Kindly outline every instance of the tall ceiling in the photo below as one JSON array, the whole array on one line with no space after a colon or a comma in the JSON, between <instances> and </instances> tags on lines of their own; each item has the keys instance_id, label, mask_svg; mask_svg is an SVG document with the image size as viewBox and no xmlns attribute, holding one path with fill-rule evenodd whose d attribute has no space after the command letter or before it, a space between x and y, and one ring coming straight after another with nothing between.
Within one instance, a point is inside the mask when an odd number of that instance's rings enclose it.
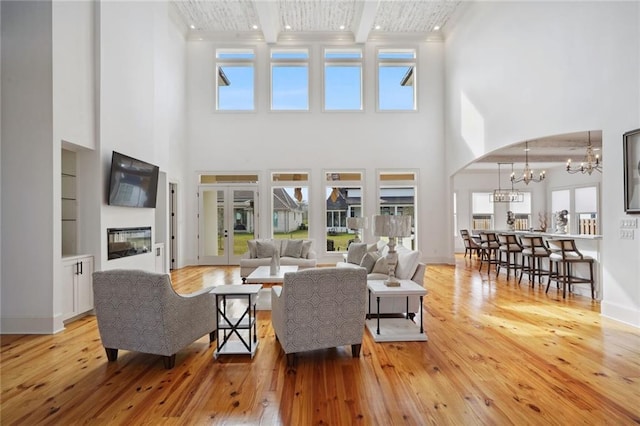
<instances>
[{"instance_id":1,"label":"tall ceiling","mask_svg":"<svg viewBox=\"0 0 640 426\"><path fill-rule=\"evenodd\" d=\"M517 142L507 147L502 148L476 160L473 164L467 167L468 170L496 170L498 163L513 163L516 170L522 169L528 156L528 163L534 169L540 171L557 167L564 167L569 158L574 165L579 165L585 158L587 146L590 140L595 154L602 157L602 131L594 130L542 137L526 141Z\"/></svg>"},{"instance_id":2,"label":"tall ceiling","mask_svg":"<svg viewBox=\"0 0 640 426\"><path fill-rule=\"evenodd\" d=\"M456 11L461 8L462 0L174 0L173 4L189 29L189 38L203 38L261 40L271 43L289 40L303 40L316 37L341 39L361 43L371 40L397 37L419 39L439 38Z\"/></svg>"},{"instance_id":3,"label":"tall ceiling","mask_svg":"<svg viewBox=\"0 0 640 426\"><path fill-rule=\"evenodd\" d=\"M442 40L445 34L455 26L457 17L470 2L466 0L172 0L176 13L188 29L188 39L193 40L242 41L262 41L269 43L318 40L363 43L370 41L398 40L409 41ZM475 161L467 170L495 170L497 163L515 163L516 168L521 167L525 159L525 142L527 142L530 167L538 170L560 167L570 158L578 164L584 157L588 140L588 131L543 137L528 141L514 141L513 145L501 149ZM602 145L602 135L600 131L591 131L591 143L598 154Z\"/></svg>"}]
</instances>

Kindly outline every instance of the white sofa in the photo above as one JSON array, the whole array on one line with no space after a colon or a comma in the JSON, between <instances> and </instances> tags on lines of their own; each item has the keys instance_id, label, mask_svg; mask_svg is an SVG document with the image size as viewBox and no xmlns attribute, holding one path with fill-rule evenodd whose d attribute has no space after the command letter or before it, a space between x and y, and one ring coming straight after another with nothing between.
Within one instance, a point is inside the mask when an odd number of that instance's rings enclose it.
<instances>
[{"instance_id":1,"label":"white sofa","mask_svg":"<svg viewBox=\"0 0 640 426\"><path fill-rule=\"evenodd\" d=\"M274 247L278 250L280 259L280 265L296 265L300 269L312 268L317 266L316 252L314 251L312 241L308 240L294 239L254 239L248 241L248 251L244 253L240 261L240 275L243 280L259 266L269 266L272 258L272 251Z\"/></svg>"},{"instance_id":2,"label":"white sofa","mask_svg":"<svg viewBox=\"0 0 640 426\"><path fill-rule=\"evenodd\" d=\"M344 260L335 265L339 268L358 268L363 267L368 270L367 280L388 280L388 266L385 258L388 251L387 245L380 241L375 244L352 243ZM423 286L426 264L420 262L421 252L416 250L411 250L400 245L396 246L397 260L395 275L397 279L409 279ZM380 314L413 314L419 311L419 297L409 297L409 312L407 312L407 300L404 296L380 298ZM369 301L367 297L367 313L369 313Z\"/></svg>"}]
</instances>

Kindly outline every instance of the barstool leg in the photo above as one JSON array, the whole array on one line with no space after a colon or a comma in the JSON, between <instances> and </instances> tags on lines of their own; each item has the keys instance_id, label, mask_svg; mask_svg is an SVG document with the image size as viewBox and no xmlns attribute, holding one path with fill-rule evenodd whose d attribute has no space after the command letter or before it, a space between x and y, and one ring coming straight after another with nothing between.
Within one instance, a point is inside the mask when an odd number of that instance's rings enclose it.
<instances>
[{"instance_id":1,"label":"barstool leg","mask_svg":"<svg viewBox=\"0 0 640 426\"><path fill-rule=\"evenodd\" d=\"M548 282L546 288L545 293L548 293L552 279L556 281L557 285L558 283L558 271L559 267L558 262L555 262L550 260L549 269L550 269ZM554 273L554 264L555 266L556 271Z\"/></svg>"},{"instance_id":2,"label":"barstool leg","mask_svg":"<svg viewBox=\"0 0 640 426\"><path fill-rule=\"evenodd\" d=\"M570 266L567 262L562 262L562 266L563 294L563 299L566 299L567 283L567 281L570 287L571 283L570 275L567 275L568 273L570 274Z\"/></svg>"},{"instance_id":3,"label":"barstool leg","mask_svg":"<svg viewBox=\"0 0 640 426\"><path fill-rule=\"evenodd\" d=\"M595 300L595 285L593 273L593 262L589 262L590 272L591 288L591 292L592 300Z\"/></svg>"}]
</instances>

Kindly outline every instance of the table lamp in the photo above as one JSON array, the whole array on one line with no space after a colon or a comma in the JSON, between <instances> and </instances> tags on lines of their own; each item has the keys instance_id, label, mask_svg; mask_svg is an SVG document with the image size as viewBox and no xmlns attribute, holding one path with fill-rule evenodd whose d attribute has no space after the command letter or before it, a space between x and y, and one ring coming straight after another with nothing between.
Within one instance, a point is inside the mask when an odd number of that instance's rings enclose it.
<instances>
[{"instance_id":1,"label":"table lamp","mask_svg":"<svg viewBox=\"0 0 640 426\"><path fill-rule=\"evenodd\" d=\"M389 268L389 278L384 281L385 285L392 287L396 286L400 286L400 282L395 276L395 269L397 261L397 253L395 249L396 243L396 238L407 237L411 235L411 216L377 215L373 217L373 232L374 236L383 237L388 237L389 241L388 244L389 250L387 256L387 261Z\"/></svg>"},{"instance_id":2,"label":"table lamp","mask_svg":"<svg viewBox=\"0 0 640 426\"><path fill-rule=\"evenodd\" d=\"M347 217L346 222L347 228L353 230L355 235L354 242L358 243L361 241L359 235L359 231L362 229L366 229L368 225L368 221L366 217Z\"/></svg>"}]
</instances>

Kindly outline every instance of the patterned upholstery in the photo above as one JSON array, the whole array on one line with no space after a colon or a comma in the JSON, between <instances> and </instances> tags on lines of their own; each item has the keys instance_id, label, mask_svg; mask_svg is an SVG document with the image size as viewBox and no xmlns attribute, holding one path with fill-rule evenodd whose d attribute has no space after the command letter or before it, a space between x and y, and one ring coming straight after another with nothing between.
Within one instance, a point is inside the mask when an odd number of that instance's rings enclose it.
<instances>
[{"instance_id":1,"label":"patterned upholstery","mask_svg":"<svg viewBox=\"0 0 640 426\"><path fill-rule=\"evenodd\" d=\"M169 275L136 270L112 270L93 273L93 282L94 302L100 336L110 361L115 361L118 349L161 355L165 357L165 367L169 368L173 367L176 352L206 334L213 338L216 326L215 317L215 296L210 293L212 286L184 296L176 294L172 286Z\"/></svg>"},{"instance_id":2,"label":"patterned upholstery","mask_svg":"<svg viewBox=\"0 0 640 426\"><path fill-rule=\"evenodd\" d=\"M272 286L272 323L277 337L284 351L288 356L289 365L293 362L293 357L288 355L300 352L346 345L352 345L352 353L354 357L359 356L365 325L365 308L367 288L367 274L365 268L333 268L315 268L285 274L283 286Z\"/></svg>"}]
</instances>

